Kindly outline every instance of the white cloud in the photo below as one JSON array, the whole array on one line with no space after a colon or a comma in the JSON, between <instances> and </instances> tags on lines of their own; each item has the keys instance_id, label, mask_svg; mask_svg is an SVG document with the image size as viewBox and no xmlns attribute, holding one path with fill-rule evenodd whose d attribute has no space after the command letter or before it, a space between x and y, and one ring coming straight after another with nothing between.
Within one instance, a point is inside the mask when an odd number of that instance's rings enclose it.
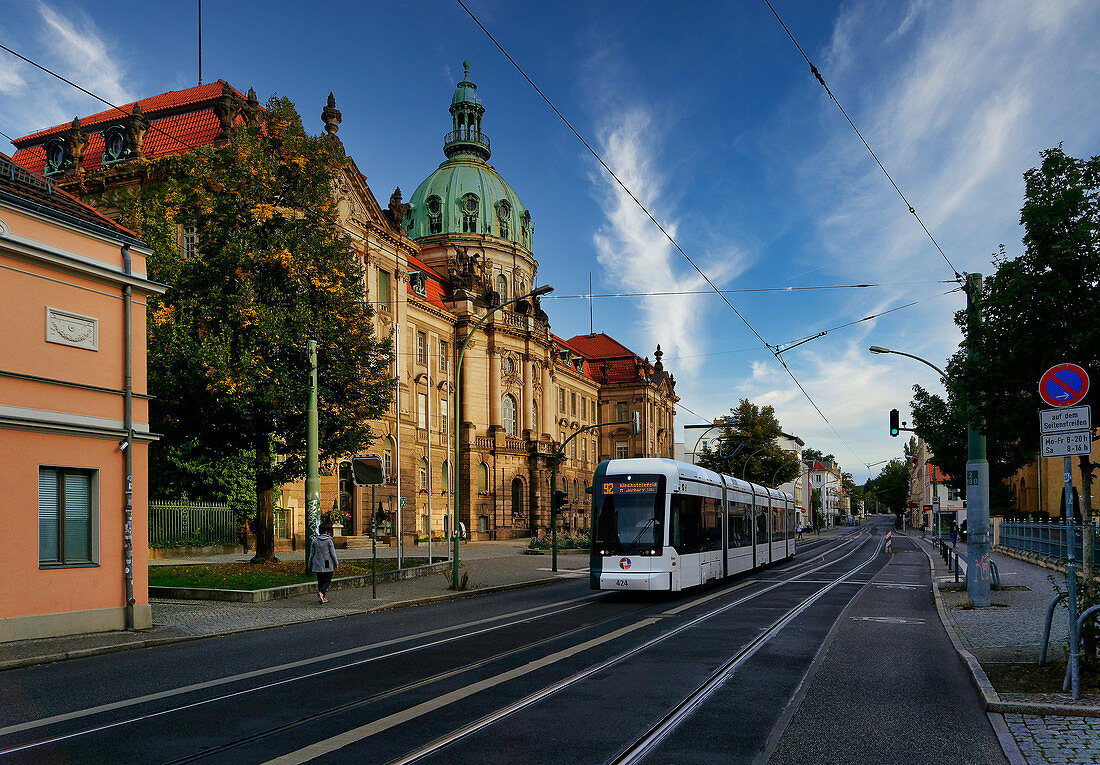
<instances>
[{"instance_id":1,"label":"white cloud","mask_svg":"<svg viewBox=\"0 0 1100 765\"><path fill-rule=\"evenodd\" d=\"M592 179L607 222L593 236L599 262L609 280L626 292L664 292L708 289L707 284L615 180L602 171ZM660 209L665 178L657 171L654 157L657 150L656 131L648 112L633 108L605 118L599 137L602 156L626 187L657 217L673 239L677 238L677 226ZM660 343L666 348L675 348L678 356L685 357L680 369L688 373L698 369L700 362L689 357L700 352L703 301L700 296L648 296L641 301L648 347ZM740 269L742 259L733 246L694 259L715 284L720 284Z\"/></svg>"}]
</instances>

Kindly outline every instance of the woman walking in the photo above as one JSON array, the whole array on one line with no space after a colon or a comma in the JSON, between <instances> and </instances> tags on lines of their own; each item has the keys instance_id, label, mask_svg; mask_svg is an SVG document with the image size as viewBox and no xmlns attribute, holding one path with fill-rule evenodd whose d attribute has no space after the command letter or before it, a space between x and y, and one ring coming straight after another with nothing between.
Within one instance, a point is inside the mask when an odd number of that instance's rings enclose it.
<instances>
[{"instance_id":1,"label":"woman walking","mask_svg":"<svg viewBox=\"0 0 1100 765\"><path fill-rule=\"evenodd\" d=\"M326 593L338 564L333 540L331 535L332 529L331 524L325 523L320 526L319 533L311 538L309 561L310 570L316 573L318 585L318 595L321 603L327 603Z\"/></svg>"}]
</instances>

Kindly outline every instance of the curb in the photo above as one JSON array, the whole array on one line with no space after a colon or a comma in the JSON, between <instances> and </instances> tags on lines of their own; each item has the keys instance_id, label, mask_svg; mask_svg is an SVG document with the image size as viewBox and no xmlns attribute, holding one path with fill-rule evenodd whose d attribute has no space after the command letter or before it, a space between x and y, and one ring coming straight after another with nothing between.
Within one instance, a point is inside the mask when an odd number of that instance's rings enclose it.
<instances>
[{"instance_id":1,"label":"curb","mask_svg":"<svg viewBox=\"0 0 1100 765\"><path fill-rule=\"evenodd\" d=\"M0 672L7 670L93 656L225 636L268 629L275 629L287 626L322 620L327 620L424 605L445 601L541 586L567 580L561 577L548 577L522 582L465 590L389 603L327 616L305 618L276 625L248 626L197 635L186 635L141 639L128 642L10 660L0 661Z\"/></svg>"},{"instance_id":2,"label":"curb","mask_svg":"<svg viewBox=\"0 0 1100 765\"><path fill-rule=\"evenodd\" d=\"M946 613L935 574L935 563L930 553L922 546L918 545L928 558L930 566L933 594L937 610L942 624L958 654L970 673L973 684L981 697L985 711L998 714L1013 713L1031 715L1049 715L1073 717L1100 717L1100 706L1013 701L1003 701L993 687L975 656L965 649Z\"/></svg>"}]
</instances>

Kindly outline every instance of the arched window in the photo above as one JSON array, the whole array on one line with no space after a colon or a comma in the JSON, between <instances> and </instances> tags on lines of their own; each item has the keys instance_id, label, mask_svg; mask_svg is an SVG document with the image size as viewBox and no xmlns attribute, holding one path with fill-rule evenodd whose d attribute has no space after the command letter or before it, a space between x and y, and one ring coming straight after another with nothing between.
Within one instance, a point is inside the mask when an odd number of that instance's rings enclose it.
<instances>
[{"instance_id":1,"label":"arched window","mask_svg":"<svg viewBox=\"0 0 1100 765\"><path fill-rule=\"evenodd\" d=\"M395 448L395 444L393 438L387 436L384 443L384 454L383 456L385 477L388 479L390 475L394 475L393 462L393 457Z\"/></svg>"},{"instance_id":2,"label":"arched window","mask_svg":"<svg viewBox=\"0 0 1100 765\"><path fill-rule=\"evenodd\" d=\"M498 230L500 238L511 239L511 207L507 200L501 200L497 205L496 211L497 215Z\"/></svg>"},{"instance_id":3,"label":"arched window","mask_svg":"<svg viewBox=\"0 0 1100 765\"><path fill-rule=\"evenodd\" d=\"M463 225L462 229L464 233L477 233L477 226L479 206L479 198L474 194L470 193L465 195L461 199L461 206Z\"/></svg>"},{"instance_id":4,"label":"arched window","mask_svg":"<svg viewBox=\"0 0 1100 765\"><path fill-rule=\"evenodd\" d=\"M486 463L481 462L478 467L478 480L477 478L478 491L488 491L488 467Z\"/></svg>"},{"instance_id":5,"label":"arched window","mask_svg":"<svg viewBox=\"0 0 1100 765\"><path fill-rule=\"evenodd\" d=\"M574 478L572 484L572 498L575 500L579 499L579 483L578 479Z\"/></svg>"},{"instance_id":6,"label":"arched window","mask_svg":"<svg viewBox=\"0 0 1100 765\"><path fill-rule=\"evenodd\" d=\"M538 400L534 399L532 402L532 419L530 425L530 429L533 431L538 432L540 428L539 419L539 407Z\"/></svg>"},{"instance_id":7,"label":"arched window","mask_svg":"<svg viewBox=\"0 0 1100 765\"><path fill-rule=\"evenodd\" d=\"M440 477L441 479L440 487L441 491L445 491L450 487L449 464L447 460L442 461Z\"/></svg>"},{"instance_id":8,"label":"arched window","mask_svg":"<svg viewBox=\"0 0 1100 765\"><path fill-rule=\"evenodd\" d=\"M434 234L442 233L442 205L440 197L433 195L426 200L426 208L428 213L429 223L429 233Z\"/></svg>"},{"instance_id":9,"label":"arched window","mask_svg":"<svg viewBox=\"0 0 1100 765\"><path fill-rule=\"evenodd\" d=\"M502 424L507 434L513 437L517 435L517 415L516 402L511 394L505 394L502 399Z\"/></svg>"},{"instance_id":10,"label":"arched window","mask_svg":"<svg viewBox=\"0 0 1100 765\"><path fill-rule=\"evenodd\" d=\"M496 278L496 290L502 302L509 300L507 279L503 274L499 274Z\"/></svg>"},{"instance_id":11,"label":"arched window","mask_svg":"<svg viewBox=\"0 0 1100 765\"><path fill-rule=\"evenodd\" d=\"M511 508L513 517L519 517L523 515L523 504L524 485L521 478L515 477L511 483Z\"/></svg>"},{"instance_id":12,"label":"arched window","mask_svg":"<svg viewBox=\"0 0 1100 765\"><path fill-rule=\"evenodd\" d=\"M421 458L419 465L419 485L420 489L426 491L428 488L428 464L426 458Z\"/></svg>"}]
</instances>

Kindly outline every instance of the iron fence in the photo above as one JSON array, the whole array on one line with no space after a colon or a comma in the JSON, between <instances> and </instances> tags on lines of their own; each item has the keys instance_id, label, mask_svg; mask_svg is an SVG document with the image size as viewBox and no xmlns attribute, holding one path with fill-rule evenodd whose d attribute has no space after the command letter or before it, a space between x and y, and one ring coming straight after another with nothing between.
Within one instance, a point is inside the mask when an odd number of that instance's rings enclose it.
<instances>
[{"instance_id":1,"label":"iron fence","mask_svg":"<svg viewBox=\"0 0 1100 765\"><path fill-rule=\"evenodd\" d=\"M188 546L232 545L238 543L238 522L233 511L227 505L214 503L198 503L182 501L149 501L149 546L154 548Z\"/></svg>"},{"instance_id":2,"label":"iron fence","mask_svg":"<svg viewBox=\"0 0 1100 765\"><path fill-rule=\"evenodd\" d=\"M999 544L1004 547L1033 552L1061 559L1067 559L1068 536L1065 523L1045 521L1031 522L1005 521L1000 524L999 537ZM1085 530L1081 524L1074 523L1074 554L1077 561L1082 560ZM1095 526L1088 529L1089 547L1095 550Z\"/></svg>"}]
</instances>

